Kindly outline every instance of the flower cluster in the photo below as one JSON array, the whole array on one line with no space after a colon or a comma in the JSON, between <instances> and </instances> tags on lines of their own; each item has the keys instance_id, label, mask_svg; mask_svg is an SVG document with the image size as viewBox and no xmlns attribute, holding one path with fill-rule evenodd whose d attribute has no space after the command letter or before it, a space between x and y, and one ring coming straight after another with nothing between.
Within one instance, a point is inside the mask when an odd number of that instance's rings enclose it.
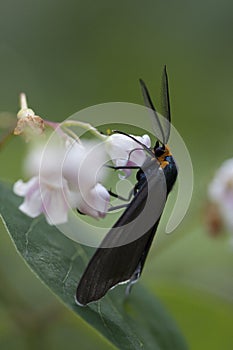
<instances>
[{"instance_id":1,"label":"flower cluster","mask_svg":"<svg viewBox=\"0 0 233 350\"><path fill-rule=\"evenodd\" d=\"M206 212L205 219L207 226L208 232L213 236L218 236L223 234L226 232L230 234L230 242L233 247L233 218L232 214L233 210L233 159L229 159L223 162L223 163L217 171L213 179L208 188L208 195L209 201Z\"/></svg>"},{"instance_id":2,"label":"flower cluster","mask_svg":"<svg viewBox=\"0 0 233 350\"><path fill-rule=\"evenodd\" d=\"M96 156L90 149L98 145L86 144L79 144L71 140L68 142L53 142L45 147L43 145L33 146L32 150L26 160L25 166L27 174L31 176L31 179L25 183L21 180L17 181L14 186L14 192L19 195L25 197L24 201L19 208L22 211L33 218L44 213L49 224L60 224L66 222L69 209L77 209L81 212L96 218L104 216L107 211L109 200L109 196L108 192L100 183L100 176L96 173L105 161L103 152L99 152Z\"/></svg>"},{"instance_id":3,"label":"flower cluster","mask_svg":"<svg viewBox=\"0 0 233 350\"><path fill-rule=\"evenodd\" d=\"M208 190L208 196L211 202L211 212L215 214L211 216L211 223L210 228L213 231L221 228L223 222L229 232L233 232L233 214L232 216L233 208L233 158L225 161L216 173L214 178L210 184Z\"/></svg>"},{"instance_id":4,"label":"flower cluster","mask_svg":"<svg viewBox=\"0 0 233 350\"><path fill-rule=\"evenodd\" d=\"M148 135L140 136L133 136L137 141L125 135L115 134L108 136L101 134L90 125L75 121L69 121L71 124L83 127L93 132L96 137L94 141L90 141L80 140L73 132L68 134L67 127L63 130L64 122L60 124L42 120L43 130L38 127L37 120L34 121L32 114L28 119L28 108L24 99L24 104L23 113L20 113L18 128L23 125L22 132L28 137L29 131L31 141L29 149L29 153L25 161L25 171L26 175L29 179L26 183L19 179L14 186L14 193L25 198L19 208L22 212L33 218L37 217L42 213L44 214L48 223L52 225L65 223L68 219L68 214L69 210L77 209L80 213L85 214L97 219L105 217L110 205L110 194L103 184L106 177L106 162L111 161L118 167L122 166L126 167L134 165L141 166L144 162L146 158L146 153L143 149L143 143L146 147L150 147L150 139ZM44 125L54 129L53 134L48 137L40 137L37 135L43 133ZM130 176L130 169L125 169L125 176Z\"/></svg>"}]
</instances>

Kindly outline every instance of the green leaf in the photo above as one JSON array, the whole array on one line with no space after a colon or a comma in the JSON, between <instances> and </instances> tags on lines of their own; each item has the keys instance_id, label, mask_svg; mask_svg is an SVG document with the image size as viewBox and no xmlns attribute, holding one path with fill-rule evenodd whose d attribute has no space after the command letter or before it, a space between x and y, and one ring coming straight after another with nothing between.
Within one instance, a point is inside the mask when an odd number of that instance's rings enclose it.
<instances>
[{"instance_id":1,"label":"green leaf","mask_svg":"<svg viewBox=\"0 0 233 350\"><path fill-rule=\"evenodd\" d=\"M35 274L73 311L96 329L113 344L119 349L131 349L176 350L187 349L185 342L173 322L158 301L143 288L139 282L130 295L126 300L124 294L125 286L120 286L111 291L102 300L85 307L77 306L74 301L74 296L77 284L90 257L93 253L93 249L81 245L70 240L54 227L47 224L42 216L33 220L21 213L18 209L21 199L13 194L10 186L0 183L0 212L8 232L18 251Z\"/></svg>"}]
</instances>

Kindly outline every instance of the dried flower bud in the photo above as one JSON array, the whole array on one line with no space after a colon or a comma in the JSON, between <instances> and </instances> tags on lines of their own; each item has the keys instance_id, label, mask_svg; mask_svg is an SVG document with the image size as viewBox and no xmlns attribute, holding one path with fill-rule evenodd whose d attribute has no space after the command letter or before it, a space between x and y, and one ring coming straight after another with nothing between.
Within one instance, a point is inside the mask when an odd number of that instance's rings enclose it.
<instances>
[{"instance_id":1,"label":"dried flower bud","mask_svg":"<svg viewBox=\"0 0 233 350\"><path fill-rule=\"evenodd\" d=\"M25 94L21 94L20 97L20 103L22 108L20 110L17 115L18 121L16 126L14 130L14 134L16 135L25 134L27 140L33 135L40 135L44 132L44 128L45 128L43 119L35 114L35 112L31 109L27 107L26 97Z\"/></svg>"}]
</instances>

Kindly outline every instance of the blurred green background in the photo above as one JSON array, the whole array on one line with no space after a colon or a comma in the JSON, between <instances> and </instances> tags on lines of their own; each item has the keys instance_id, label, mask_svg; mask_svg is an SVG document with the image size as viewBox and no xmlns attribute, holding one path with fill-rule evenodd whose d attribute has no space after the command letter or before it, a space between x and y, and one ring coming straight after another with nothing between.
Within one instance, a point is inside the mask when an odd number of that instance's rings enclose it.
<instances>
[{"instance_id":1,"label":"blurred green background","mask_svg":"<svg viewBox=\"0 0 233 350\"><path fill-rule=\"evenodd\" d=\"M53 120L63 120L80 109L98 103L120 101L142 103L137 78L142 77L153 91L159 91L162 67L165 62L169 70L173 123L183 137L190 152L193 163L195 180L192 202L186 218L173 235L162 237L162 231L154 244L141 280L164 304L177 322L191 349L229 350L233 348L232 326L233 322L233 281L232 277L233 249L229 244L229 235L214 239L207 235L203 222L207 185L219 165L233 154L233 63L233 3L229 0L217 1L159 0L141 1L136 0L62 1L58 0L23 1L9 0L0 3L0 111L16 113L18 106L18 94L22 91L27 93L30 105L40 116ZM57 349L112 349L111 345L81 320L73 316L32 274L17 254L1 224L0 239L0 349ZM13 182L21 176L21 163L25 149L22 140L16 138L0 151L1 178Z\"/></svg>"}]
</instances>

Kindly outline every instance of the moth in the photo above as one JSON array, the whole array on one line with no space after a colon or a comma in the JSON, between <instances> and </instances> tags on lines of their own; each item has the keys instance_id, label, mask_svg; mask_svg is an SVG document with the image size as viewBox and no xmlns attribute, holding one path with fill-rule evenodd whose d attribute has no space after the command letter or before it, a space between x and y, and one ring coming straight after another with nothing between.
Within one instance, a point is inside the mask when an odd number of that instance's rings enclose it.
<instances>
[{"instance_id":1,"label":"moth","mask_svg":"<svg viewBox=\"0 0 233 350\"><path fill-rule=\"evenodd\" d=\"M157 125L160 136L153 148L149 148L142 144L140 144L146 153L146 159L143 165L138 170L136 176L137 182L134 188L134 194L133 198L117 221L107 234L94 254L88 264L78 284L76 294L76 303L83 306L100 299L111 289L119 284L128 283L126 291L129 292L133 284L137 282L141 274L150 248L161 218L168 195L172 189L177 177L177 167L174 159L167 144L170 134L171 114L167 71L164 65L162 80L162 93L163 113L166 123L161 123L145 83L140 79L140 83L145 104L149 109ZM132 138L130 135L119 132ZM141 143L135 139L137 143Z\"/></svg>"}]
</instances>

